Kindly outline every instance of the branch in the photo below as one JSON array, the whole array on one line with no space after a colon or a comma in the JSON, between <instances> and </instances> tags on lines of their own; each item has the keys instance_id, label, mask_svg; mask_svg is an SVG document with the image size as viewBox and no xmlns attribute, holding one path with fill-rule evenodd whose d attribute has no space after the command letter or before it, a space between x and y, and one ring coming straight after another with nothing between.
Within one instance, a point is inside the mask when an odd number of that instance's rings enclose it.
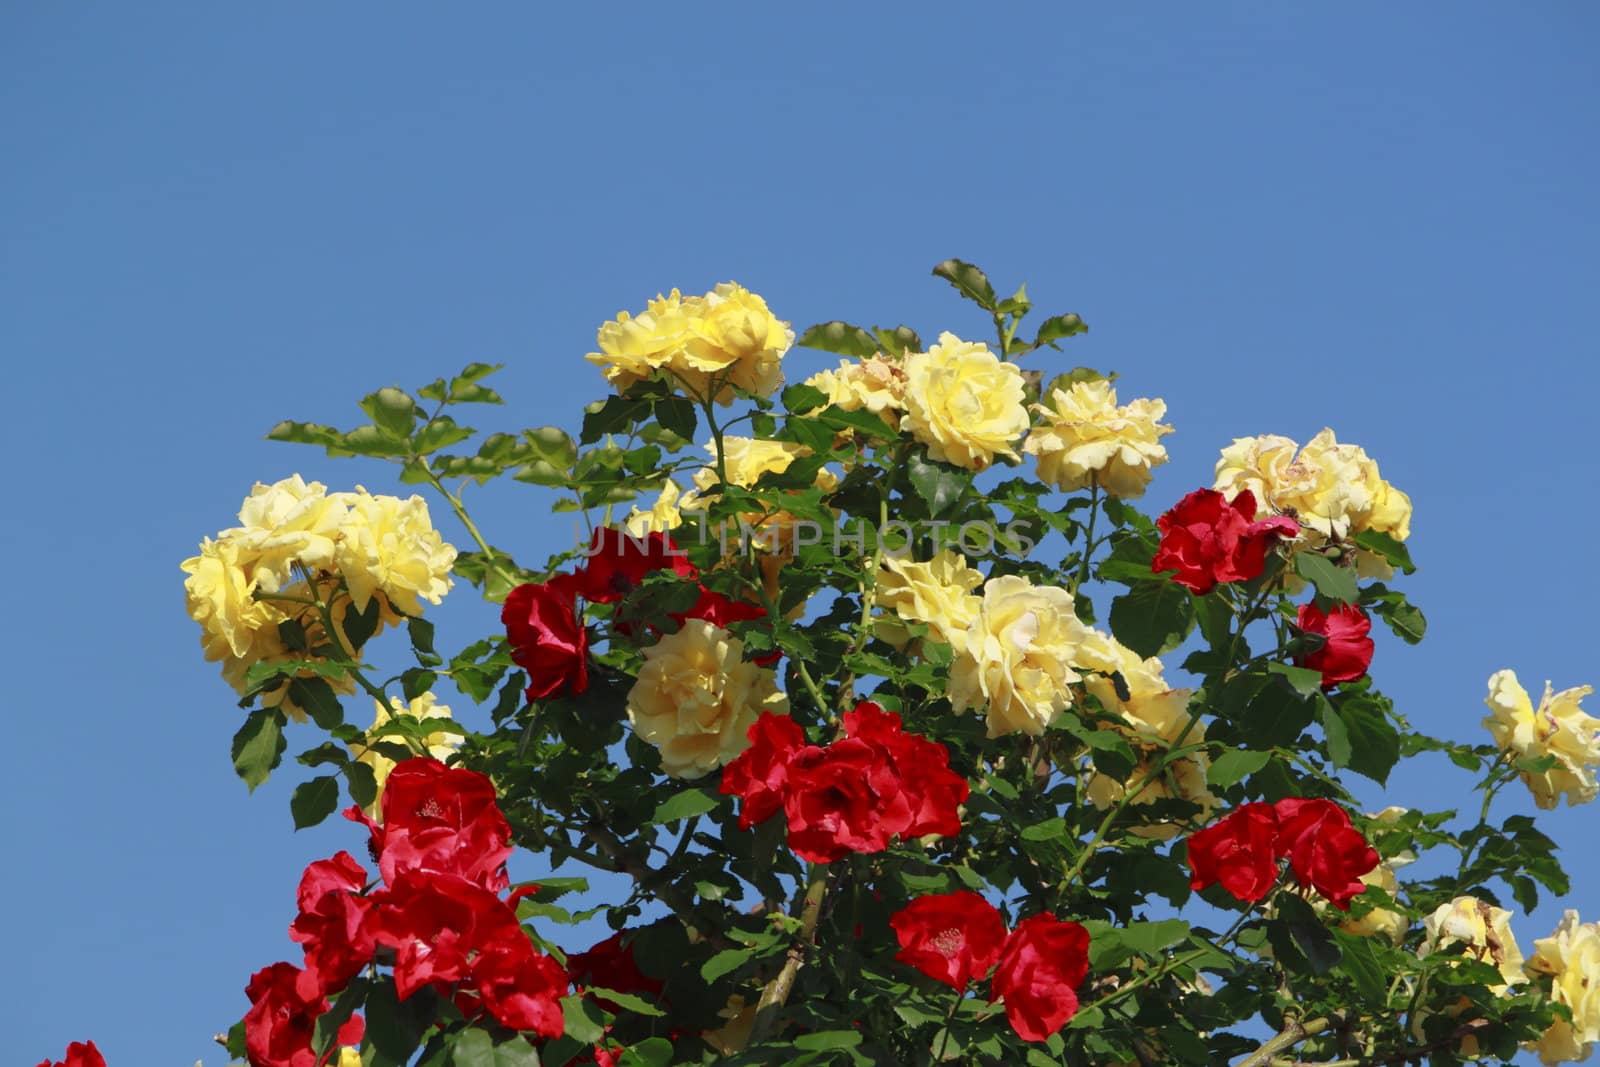
<instances>
[{"instance_id":1,"label":"branch","mask_svg":"<svg viewBox=\"0 0 1600 1067\"><path fill-rule=\"evenodd\" d=\"M1331 1015L1304 1022L1297 1018L1287 1020L1280 1032L1239 1063L1234 1067L1269 1067L1276 1062L1277 1055L1307 1039L1342 1025L1344 1021L1341 1016Z\"/></svg>"},{"instance_id":2,"label":"branch","mask_svg":"<svg viewBox=\"0 0 1600 1067\"><path fill-rule=\"evenodd\" d=\"M802 903L800 936L790 949L783 968L763 990L748 1044L757 1045L771 1034L776 1026L779 1015L791 992L799 970L803 962L806 948L813 940L827 886L828 876L828 865L813 865Z\"/></svg>"}]
</instances>

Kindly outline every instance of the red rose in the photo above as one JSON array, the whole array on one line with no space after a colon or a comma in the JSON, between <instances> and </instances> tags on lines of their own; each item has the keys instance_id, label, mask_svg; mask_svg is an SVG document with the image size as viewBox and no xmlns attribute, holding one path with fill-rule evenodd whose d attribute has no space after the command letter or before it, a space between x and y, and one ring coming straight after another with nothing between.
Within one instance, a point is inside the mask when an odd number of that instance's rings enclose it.
<instances>
[{"instance_id":1,"label":"red rose","mask_svg":"<svg viewBox=\"0 0 1600 1067\"><path fill-rule=\"evenodd\" d=\"M719 787L722 794L742 797L739 824L742 829L748 829L782 810L790 758L807 743L802 728L789 716L763 712L746 732L751 745L724 769Z\"/></svg>"},{"instance_id":2,"label":"red rose","mask_svg":"<svg viewBox=\"0 0 1600 1067\"><path fill-rule=\"evenodd\" d=\"M1198 489L1183 498L1157 522L1162 538L1152 561L1152 572L1175 570L1173 580L1199 594L1207 593L1218 583L1245 581L1259 576L1264 569L1266 552L1276 537L1292 538L1299 533L1299 525L1289 517L1274 517L1254 522L1257 504L1253 494L1245 489L1229 503L1222 493L1209 489Z\"/></svg>"},{"instance_id":3,"label":"red rose","mask_svg":"<svg viewBox=\"0 0 1600 1067\"><path fill-rule=\"evenodd\" d=\"M530 701L556 696L579 695L588 687L588 633L576 609L576 581L569 576L561 576L546 583L520 585L511 591L503 605L502 621L506 628L514 661L528 673L529 681L526 698Z\"/></svg>"},{"instance_id":4,"label":"red rose","mask_svg":"<svg viewBox=\"0 0 1600 1067\"><path fill-rule=\"evenodd\" d=\"M1211 825L1189 836L1187 849L1192 889L1200 890L1218 882L1237 899L1253 903L1265 897L1278 878L1277 850L1278 820L1273 808L1264 803L1247 803Z\"/></svg>"},{"instance_id":5,"label":"red rose","mask_svg":"<svg viewBox=\"0 0 1600 1067\"><path fill-rule=\"evenodd\" d=\"M891 826L892 833L905 837L919 837L931 834L950 836L960 832L959 807L969 796L969 786L965 778L949 769L949 751L941 744L903 731L900 717L871 702L863 702L842 717L846 735L868 741L880 747L901 780L903 792L910 805L909 820L904 826Z\"/></svg>"},{"instance_id":6,"label":"red rose","mask_svg":"<svg viewBox=\"0 0 1600 1067\"><path fill-rule=\"evenodd\" d=\"M1006 928L1001 914L979 894L964 890L946 894L920 896L890 918L901 947L895 958L934 979L962 992L973 978L982 978L999 961L1006 938Z\"/></svg>"},{"instance_id":7,"label":"red rose","mask_svg":"<svg viewBox=\"0 0 1600 1067\"><path fill-rule=\"evenodd\" d=\"M602 527L595 530L584 566L577 571L576 590L584 600L594 603L613 603L622 599L642 582L645 576L658 570L668 569L686 578L695 578L696 570L672 539L663 532L651 532L640 538L613 527Z\"/></svg>"},{"instance_id":8,"label":"red rose","mask_svg":"<svg viewBox=\"0 0 1600 1067\"><path fill-rule=\"evenodd\" d=\"M252 1067L315 1067L316 1057L311 1047L316 1019L328 1010L328 1001L319 993L314 975L309 981L302 970L287 962L279 962L262 969L252 977L245 991L252 1004L244 1019L247 1055ZM358 1044L365 1029L361 1017L352 1017L339 1030L336 1037L340 1044Z\"/></svg>"},{"instance_id":9,"label":"red rose","mask_svg":"<svg viewBox=\"0 0 1600 1067\"><path fill-rule=\"evenodd\" d=\"M1334 802L1324 799L1285 798L1274 805L1279 825L1277 855L1289 857L1291 869L1300 885L1313 888L1341 910L1348 910L1350 900L1366 888L1359 878L1379 865L1379 855L1353 826L1347 813Z\"/></svg>"},{"instance_id":10,"label":"red rose","mask_svg":"<svg viewBox=\"0 0 1600 1067\"><path fill-rule=\"evenodd\" d=\"M1006 940L991 985L991 1001L1004 997L1007 1019L1018 1036L1027 1041L1045 1041L1075 1015L1079 1006L1076 990L1087 974L1089 934L1079 923L1058 920L1050 913L1040 913L1021 921Z\"/></svg>"},{"instance_id":11,"label":"red rose","mask_svg":"<svg viewBox=\"0 0 1600 1067\"><path fill-rule=\"evenodd\" d=\"M72 1042L67 1047L65 1060L54 1063L48 1059L40 1063L37 1067L106 1067L105 1061L92 1040L85 1043Z\"/></svg>"},{"instance_id":12,"label":"red rose","mask_svg":"<svg viewBox=\"0 0 1600 1067\"><path fill-rule=\"evenodd\" d=\"M810 745L798 751L790 761L784 800L789 846L799 856L812 863L828 863L852 852L871 853L884 850L893 834L889 825L910 823L911 808L901 789L901 781L878 747L859 739L846 738L822 748Z\"/></svg>"},{"instance_id":13,"label":"red rose","mask_svg":"<svg viewBox=\"0 0 1600 1067\"><path fill-rule=\"evenodd\" d=\"M399 875L379 908L376 929L377 942L395 949L394 975L398 997L405 1000L426 984L442 989L470 977L474 956L492 946L509 943L513 947L528 943L512 909L493 892L457 876L426 871L407 870Z\"/></svg>"},{"instance_id":14,"label":"red rose","mask_svg":"<svg viewBox=\"0 0 1600 1067\"><path fill-rule=\"evenodd\" d=\"M514 939L509 934L483 949L472 964L472 981L487 1012L503 1025L514 1030L535 1032L546 1038L557 1038L564 1034L564 1018L560 1001L568 989L567 975L555 960L535 950L519 927Z\"/></svg>"},{"instance_id":15,"label":"red rose","mask_svg":"<svg viewBox=\"0 0 1600 1067\"><path fill-rule=\"evenodd\" d=\"M584 988L597 987L617 992L644 996L648 999L655 999L663 989L664 981L646 976L638 966L633 950L633 942L638 930L621 930L581 953L570 954L567 958L567 973L575 984ZM621 1010L616 1004L602 998L596 998L596 1003L607 1011L616 1012Z\"/></svg>"},{"instance_id":16,"label":"red rose","mask_svg":"<svg viewBox=\"0 0 1600 1067\"><path fill-rule=\"evenodd\" d=\"M356 806L345 811L346 817L368 825L383 881L392 886L399 873L418 869L453 874L494 891L504 890L510 883L503 864L511 852L511 829L497 805L494 786L484 775L462 768L449 768L432 758L416 757L399 763L389 776L381 801L382 825L373 822Z\"/></svg>"},{"instance_id":17,"label":"red rose","mask_svg":"<svg viewBox=\"0 0 1600 1067\"><path fill-rule=\"evenodd\" d=\"M1297 659L1298 665L1320 671L1323 677L1322 688L1330 688L1339 683L1357 680L1366 673L1374 653L1374 643L1370 637L1371 620L1359 606L1341 603L1326 615L1311 602L1299 607L1297 625L1302 632L1322 637L1324 644L1312 652L1303 654Z\"/></svg>"},{"instance_id":18,"label":"red rose","mask_svg":"<svg viewBox=\"0 0 1600 1067\"><path fill-rule=\"evenodd\" d=\"M306 868L298 889L299 915L290 926L290 939L305 945L306 970L317 975L323 995L339 991L371 960L375 946L372 919L373 902L360 894L367 880L367 872L346 852L341 851L331 859L315 861Z\"/></svg>"}]
</instances>

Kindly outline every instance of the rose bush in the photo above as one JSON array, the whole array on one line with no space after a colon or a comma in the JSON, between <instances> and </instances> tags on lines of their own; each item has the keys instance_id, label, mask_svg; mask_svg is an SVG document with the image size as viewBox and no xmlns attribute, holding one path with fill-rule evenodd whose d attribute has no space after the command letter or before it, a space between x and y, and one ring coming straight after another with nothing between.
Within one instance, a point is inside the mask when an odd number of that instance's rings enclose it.
<instances>
[{"instance_id":1,"label":"rose bush","mask_svg":"<svg viewBox=\"0 0 1600 1067\"><path fill-rule=\"evenodd\" d=\"M731 283L689 298L676 291L600 327L593 362L609 392L586 408L576 434L551 426L480 436L457 417L500 400L482 363L409 392L389 386L361 400L366 421L350 430L285 421L269 437L396 463L400 482L432 491L472 544L446 544L422 499L333 491L295 476L256 488L231 526L182 564L189 611L244 710L231 758L252 790L283 769L290 737L306 740L289 804L297 827L319 823L340 808L366 831L375 877L347 850L306 868L287 933L303 958L268 965L249 980L228 1050L255 1065L806 1063L1214 1064L1462 1062L1536 1052L1547 1064L1584 1058L1600 1032L1600 936L1574 912L1524 961L1512 912L1568 889L1553 842L1527 817L1493 818L1493 800L1521 780L1541 806L1594 800L1600 729L1576 687L1533 701L1507 669L1491 678L1486 736L1462 742L1417 733L1378 688L1375 624L1414 644L1427 626L1404 592L1412 505L1365 451L1324 430L1303 447L1280 435L1241 436L1218 457L1214 482L1169 495L1156 521L1132 506L1167 459L1164 399L1119 400L1109 374L1049 361L1086 326L1076 314L1048 316L1026 335L1027 291L1002 299L980 269L952 259L934 270L993 325L992 341L830 322L796 333L758 295ZM535 508L582 515L592 532L546 562L524 561L472 521L460 488L504 478L542 496ZM1430 805L1362 815L1357 778L1383 786L1402 759L1442 752L1483 795L1476 822ZM426 611L463 582L482 592L486 635L441 641ZM514 886L505 865L517 848L539 856L550 875ZM379 708L369 729L345 721L354 694ZM613 931L598 943L562 927L592 918ZM68 1063L99 1063L94 1045L70 1047ZM574 867L619 875L592 888Z\"/></svg>"}]
</instances>

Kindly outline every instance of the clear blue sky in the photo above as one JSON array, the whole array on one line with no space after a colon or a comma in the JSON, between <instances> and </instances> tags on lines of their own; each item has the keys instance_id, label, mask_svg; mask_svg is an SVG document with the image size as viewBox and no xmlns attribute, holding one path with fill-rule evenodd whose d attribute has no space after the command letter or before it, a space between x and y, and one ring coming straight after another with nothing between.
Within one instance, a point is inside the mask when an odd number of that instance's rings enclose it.
<instances>
[{"instance_id":1,"label":"clear blue sky","mask_svg":"<svg viewBox=\"0 0 1600 1067\"><path fill-rule=\"evenodd\" d=\"M1423 646L1380 645L1380 684L1428 731L1478 742L1487 675L1512 666L1530 687L1600 682L1596 640L1595 295L1600 288L1598 11L1585 4L1131 5L1092 13L1062 5L802 5L183 5L10 2L0 10L0 350L8 405L0 430L13 473L0 527L11 582L4 625L13 756L0 793L14 835L0 901L8 925L0 1063L32 1063L92 1036L115 1067L221 1063L208 1037L241 1015L248 973L295 950L285 933L302 864L361 841L344 822L292 835L286 774L248 797L226 758L239 713L183 613L178 561L230 518L251 483L292 473L394 492L388 468L261 440L280 417L349 423L355 397L384 383L412 386L473 360L503 361L508 410L484 411L487 429L573 421L601 383L583 359L600 321L665 289L740 280L798 325L838 317L979 335L985 326L927 272L949 255L978 261L1004 286L1025 279L1043 311L1079 311L1093 327L1070 354L1122 372L1125 393L1165 397L1177 432L1148 499L1157 508L1203 482L1230 437L1274 431L1304 440L1325 424L1366 447L1416 503L1413 594L1433 623ZM531 559L571 537L537 488L510 485L478 503L495 540ZM1576 878L1570 905L1600 918L1593 808L1543 816ZM1372 803L1465 803L1465 775L1424 761ZM495 628L497 615L463 587L437 616L451 644ZM1516 930L1525 949L1556 921L1549 907ZM797 352L792 377L825 363Z\"/></svg>"}]
</instances>

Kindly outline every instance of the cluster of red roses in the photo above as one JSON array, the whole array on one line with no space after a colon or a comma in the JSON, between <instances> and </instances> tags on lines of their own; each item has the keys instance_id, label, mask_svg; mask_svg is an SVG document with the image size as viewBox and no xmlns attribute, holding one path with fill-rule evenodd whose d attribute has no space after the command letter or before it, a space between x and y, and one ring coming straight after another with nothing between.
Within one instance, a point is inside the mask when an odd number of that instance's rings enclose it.
<instances>
[{"instance_id":1,"label":"cluster of red roses","mask_svg":"<svg viewBox=\"0 0 1600 1067\"><path fill-rule=\"evenodd\" d=\"M1230 502L1221 492L1200 488L1184 497L1157 521L1161 539L1151 565L1153 572L1173 570L1172 580L1202 596L1220 583L1247 581L1263 574L1267 552L1279 538L1294 538L1301 530L1295 520L1283 515L1255 521L1257 502L1251 490L1242 491ZM1358 606L1342 603L1326 614L1311 603L1298 608L1297 629L1322 640L1318 648L1300 655L1298 665L1322 672L1324 688L1361 678L1366 672L1373 656L1369 616Z\"/></svg>"},{"instance_id":2,"label":"cluster of red roses","mask_svg":"<svg viewBox=\"0 0 1600 1067\"><path fill-rule=\"evenodd\" d=\"M252 1005L245 1018L246 1047L252 1067L314 1067L313 1028L329 1001L381 953L392 964L397 998L405 1000L429 985L453 1000L466 1017L486 1014L506 1027L557 1038L564 1031L560 1000L569 986L565 969L536 949L515 917L516 894L501 899L510 882L504 864L511 851L511 828L496 803L494 787L484 775L421 757L399 763L389 775L381 803L381 825L353 807L344 814L367 825L383 885L368 890L368 873L346 851L308 865L298 889L299 914L290 927L290 937L304 946L304 968L280 961L254 974L246 991ZM355 1016L337 1034L342 1045L360 1041L363 1022Z\"/></svg>"},{"instance_id":3,"label":"cluster of red roses","mask_svg":"<svg viewBox=\"0 0 1600 1067\"><path fill-rule=\"evenodd\" d=\"M724 769L719 792L741 797L740 826L747 829L783 810L787 820L789 846L800 858L825 864L852 852L869 853L885 850L892 839L955 834L961 829L958 809L970 792L966 779L950 770L945 746L903 731L899 715L864 701L843 716L843 736L824 746L808 745L802 728L790 717L764 712L748 731L750 747Z\"/></svg>"},{"instance_id":4,"label":"cluster of red roses","mask_svg":"<svg viewBox=\"0 0 1600 1067\"><path fill-rule=\"evenodd\" d=\"M1380 858L1341 807L1326 799L1285 798L1273 804L1248 803L1188 839L1188 862L1192 872L1191 887L1198 890L1219 882L1234 898L1252 903L1262 900L1276 883L1280 874L1279 862L1286 857L1299 886L1314 889L1341 910L1348 910L1351 899L1366 889L1360 878L1378 865Z\"/></svg>"},{"instance_id":5,"label":"cluster of red roses","mask_svg":"<svg viewBox=\"0 0 1600 1067\"><path fill-rule=\"evenodd\" d=\"M1008 935L1001 912L980 895L966 890L945 894L920 896L890 918L901 947L894 958L962 993L970 982L992 973L990 1002L1004 997L1006 1016L1015 1032L1026 1041L1045 1041L1076 1014L1079 1006L1076 990L1087 974L1089 934L1079 923L1058 920L1050 913L1036 914L1020 922Z\"/></svg>"},{"instance_id":6,"label":"cluster of red roses","mask_svg":"<svg viewBox=\"0 0 1600 1067\"><path fill-rule=\"evenodd\" d=\"M557 574L546 582L521 584L508 595L501 612L515 662L529 674L527 700L579 695L587 689L589 636L576 602L580 599L591 604L617 604L638 588L647 575L664 569L690 580L698 580L698 572L668 534L653 532L640 538L610 526L596 529L584 564L571 573ZM701 585L698 601L687 611L670 617L680 625L687 619L700 619L720 627L765 616L761 606L728 598ZM627 637L636 631L627 621L617 621L612 630ZM774 654L755 661L767 664L779 658Z\"/></svg>"},{"instance_id":7,"label":"cluster of red roses","mask_svg":"<svg viewBox=\"0 0 1600 1067\"><path fill-rule=\"evenodd\" d=\"M107 1067L104 1059L92 1040L85 1043L73 1042L68 1044L64 1061L53 1062L47 1059L41 1062L37 1067Z\"/></svg>"}]
</instances>

